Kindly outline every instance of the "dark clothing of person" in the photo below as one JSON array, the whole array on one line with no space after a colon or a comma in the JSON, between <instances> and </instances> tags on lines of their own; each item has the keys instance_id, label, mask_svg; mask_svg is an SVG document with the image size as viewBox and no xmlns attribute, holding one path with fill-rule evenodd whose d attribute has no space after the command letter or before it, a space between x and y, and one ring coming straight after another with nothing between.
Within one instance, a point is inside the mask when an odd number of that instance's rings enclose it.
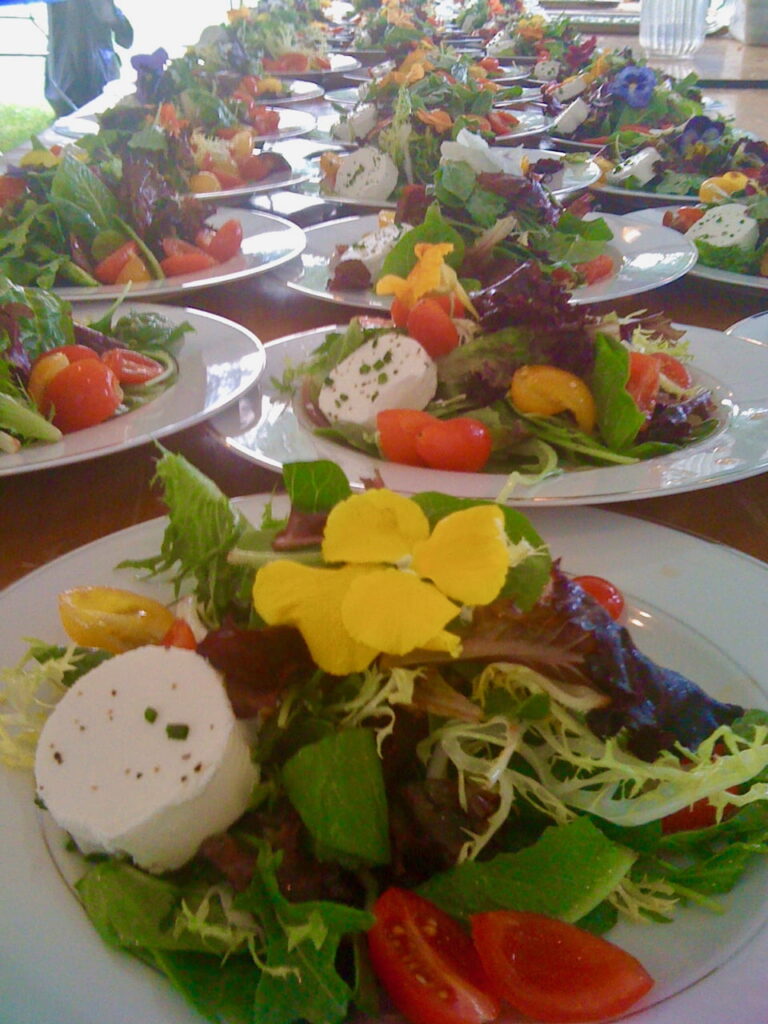
<instances>
[{"instance_id":1,"label":"dark clothing of person","mask_svg":"<svg viewBox=\"0 0 768 1024\"><path fill-rule=\"evenodd\" d=\"M120 60L115 51L115 43L124 48L130 47L133 40L133 29L127 18L112 0L63 0L48 7L49 38L46 67L45 96L58 115L69 113L99 95L108 81L119 77Z\"/></svg>"}]
</instances>

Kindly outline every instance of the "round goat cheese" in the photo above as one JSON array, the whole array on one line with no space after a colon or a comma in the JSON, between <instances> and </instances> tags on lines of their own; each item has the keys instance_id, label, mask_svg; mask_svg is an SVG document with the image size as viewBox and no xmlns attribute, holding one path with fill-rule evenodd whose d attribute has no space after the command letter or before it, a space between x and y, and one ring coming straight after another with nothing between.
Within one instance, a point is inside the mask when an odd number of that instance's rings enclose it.
<instances>
[{"instance_id":1,"label":"round goat cheese","mask_svg":"<svg viewBox=\"0 0 768 1024\"><path fill-rule=\"evenodd\" d=\"M717 247L726 247L735 246L747 252L754 250L759 240L759 224L747 211L743 205L736 203L730 203L714 207L706 211L702 217L689 228L686 234L689 238L701 240Z\"/></svg>"},{"instance_id":2,"label":"round goat cheese","mask_svg":"<svg viewBox=\"0 0 768 1024\"><path fill-rule=\"evenodd\" d=\"M359 241L349 246L335 262L340 263L350 260L354 260L362 262L368 270L373 280L380 274L387 256L404 234L412 228L409 224L399 225L392 223L378 228L362 236Z\"/></svg>"},{"instance_id":3,"label":"round goat cheese","mask_svg":"<svg viewBox=\"0 0 768 1024\"><path fill-rule=\"evenodd\" d=\"M52 712L41 733L35 763L37 794L57 824L68 832L83 853L103 852L131 857L136 864L154 873L178 868L191 858L205 838L229 827L246 810L257 775L241 725L235 717L221 678L209 663L193 651L145 645L101 663L72 686Z\"/></svg>"},{"instance_id":4,"label":"round goat cheese","mask_svg":"<svg viewBox=\"0 0 768 1024\"><path fill-rule=\"evenodd\" d=\"M434 396L437 386L437 374L436 365L422 345L408 335L393 331L379 334L371 338L340 362L329 374L321 389L318 399L319 408L331 423L343 422L374 430L378 412L392 408L423 409Z\"/></svg>"},{"instance_id":5,"label":"round goat cheese","mask_svg":"<svg viewBox=\"0 0 768 1024\"><path fill-rule=\"evenodd\" d=\"M399 175L397 167L388 155L371 146L367 146L345 156L341 160L336 174L335 191L338 195L377 201L383 201L389 198L397 185Z\"/></svg>"},{"instance_id":6,"label":"round goat cheese","mask_svg":"<svg viewBox=\"0 0 768 1024\"><path fill-rule=\"evenodd\" d=\"M336 123L332 126L331 133L334 137L346 141L351 142L359 138L363 138L376 127L378 117L377 110L374 104L363 104Z\"/></svg>"},{"instance_id":7,"label":"round goat cheese","mask_svg":"<svg viewBox=\"0 0 768 1024\"><path fill-rule=\"evenodd\" d=\"M590 106L580 97L578 97L556 116L552 126L553 130L562 135L569 135L576 131L586 120L590 113Z\"/></svg>"},{"instance_id":8,"label":"round goat cheese","mask_svg":"<svg viewBox=\"0 0 768 1024\"><path fill-rule=\"evenodd\" d=\"M644 186L656 176L656 165L662 158L658 151L653 147L646 147L629 157L620 163L606 175L606 180L609 184L625 182L633 177L638 187Z\"/></svg>"}]
</instances>

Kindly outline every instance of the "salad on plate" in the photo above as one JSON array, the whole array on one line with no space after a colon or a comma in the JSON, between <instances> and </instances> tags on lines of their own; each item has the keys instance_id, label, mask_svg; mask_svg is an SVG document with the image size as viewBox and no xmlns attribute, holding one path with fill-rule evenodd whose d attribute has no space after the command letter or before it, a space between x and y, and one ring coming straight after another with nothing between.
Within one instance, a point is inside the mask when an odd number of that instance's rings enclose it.
<instances>
[{"instance_id":1,"label":"salad on plate","mask_svg":"<svg viewBox=\"0 0 768 1024\"><path fill-rule=\"evenodd\" d=\"M269 504L260 523L251 523L184 459L166 453L157 465L170 514L160 553L125 565L166 579L156 594L177 592L173 603L111 586L76 586L57 595L67 646L36 639L21 660L3 671L2 755L15 768L33 768L50 850L70 878L73 858L50 822L59 823L85 858L74 858L75 892L102 940L158 969L202 1016L212 1021L340 1024L353 1009L371 1018L390 1002L412 1021L485 1022L513 1008L535 1020L594 1021L653 1004L653 979L637 958L603 935L613 930L626 942L660 922L719 909L717 897L733 889L765 848L766 712L711 698L695 682L641 653L626 626L621 593L604 580L566 575L528 519L515 510L429 492L410 499L379 487L356 494L331 462L287 466L290 515Z\"/></svg>"},{"instance_id":2,"label":"salad on plate","mask_svg":"<svg viewBox=\"0 0 768 1024\"><path fill-rule=\"evenodd\" d=\"M185 333L193 329L188 323L172 324L154 312L135 310L118 315L119 302L98 320L85 324L73 319L70 305L50 291L23 288L0 276L0 453L15 454L24 445L57 442L66 434L98 424L150 402L175 382L179 372L174 353Z\"/></svg>"}]
</instances>

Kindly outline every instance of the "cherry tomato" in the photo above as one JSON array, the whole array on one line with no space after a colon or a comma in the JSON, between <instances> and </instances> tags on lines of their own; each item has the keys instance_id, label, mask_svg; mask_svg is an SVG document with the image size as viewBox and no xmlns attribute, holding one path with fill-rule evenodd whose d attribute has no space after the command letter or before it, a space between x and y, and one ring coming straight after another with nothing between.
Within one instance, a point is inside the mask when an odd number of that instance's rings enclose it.
<instances>
[{"instance_id":1,"label":"cherry tomato","mask_svg":"<svg viewBox=\"0 0 768 1024\"><path fill-rule=\"evenodd\" d=\"M661 369L659 360L653 355L632 351L630 355L629 364L630 370L626 389L635 402L641 412L649 420L654 410L659 389L660 375Z\"/></svg>"},{"instance_id":2,"label":"cherry tomato","mask_svg":"<svg viewBox=\"0 0 768 1024\"><path fill-rule=\"evenodd\" d=\"M142 384L154 379L164 373L164 367L160 362L141 353L128 349L112 349L102 355L102 361L110 368L121 385L133 385Z\"/></svg>"},{"instance_id":3,"label":"cherry tomato","mask_svg":"<svg viewBox=\"0 0 768 1024\"><path fill-rule=\"evenodd\" d=\"M422 466L427 465L419 454L417 448L418 437L424 428L436 422L436 418L423 411L408 409L390 409L378 413L376 421L379 447L385 458L390 461L407 465Z\"/></svg>"},{"instance_id":4,"label":"cherry tomato","mask_svg":"<svg viewBox=\"0 0 768 1024\"><path fill-rule=\"evenodd\" d=\"M634 957L604 939L565 922L538 914L513 911L495 911L472 916L472 936L482 964L494 989L517 1010L537 1021L564 1023L600 1020L623 1013L649 991L653 984L652 978Z\"/></svg>"},{"instance_id":5,"label":"cherry tomato","mask_svg":"<svg viewBox=\"0 0 768 1024\"><path fill-rule=\"evenodd\" d=\"M410 310L410 307L402 300L396 297L392 301L390 309L390 316L395 326L405 328Z\"/></svg>"},{"instance_id":6,"label":"cherry tomato","mask_svg":"<svg viewBox=\"0 0 768 1024\"><path fill-rule=\"evenodd\" d=\"M111 369L100 360L83 359L70 363L61 369L48 383L43 393L41 410L46 415L53 409L53 423L65 434L101 423L113 415L122 401L123 395L117 379Z\"/></svg>"},{"instance_id":7,"label":"cherry tomato","mask_svg":"<svg viewBox=\"0 0 768 1024\"><path fill-rule=\"evenodd\" d=\"M419 342L432 358L437 358L453 350L459 343L458 331L450 316L435 298L424 298L415 304L408 313L406 328L410 336Z\"/></svg>"},{"instance_id":8,"label":"cherry tomato","mask_svg":"<svg viewBox=\"0 0 768 1024\"><path fill-rule=\"evenodd\" d=\"M488 114L488 120L492 130L495 135L504 135L509 133L512 128L519 124L519 119L509 111L500 110L492 111Z\"/></svg>"},{"instance_id":9,"label":"cherry tomato","mask_svg":"<svg viewBox=\"0 0 768 1024\"><path fill-rule=\"evenodd\" d=\"M174 647L192 650L196 650L197 644L193 630L185 620L179 618L175 618L162 639L162 645L166 647Z\"/></svg>"},{"instance_id":10,"label":"cherry tomato","mask_svg":"<svg viewBox=\"0 0 768 1024\"><path fill-rule=\"evenodd\" d=\"M242 223L235 219L230 219L212 233L209 238L207 233L199 233L196 239L199 246L218 263L223 263L235 256L240 251L243 235Z\"/></svg>"},{"instance_id":11,"label":"cherry tomato","mask_svg":"<svg viewBox=\"0 0 768 1024\"><path fill-rule=\"evenodd\" d=\"M86 586L67 590L60 594L58 603L61 622L69 637L79 645L98 648L117 654L147 644L160 644L173 625L174 616L165 606L155 600L123 589L99 586Z\"/></svg>"},{"instance_id":12,"label":"cherry tomato","mask_svg":"<svg viewBox=\"0 0 768 1024\"><path fill-rule=\"evenodd\" d=\"M201 247L186 241L176 236L167 236L162 239L161 244L166 257L188 254L200 253Z\"/></svg>"},{"instance_id":13,"label":"cherry tomato","mask_svg":"<svg viewBox=\"0 0 768 1024\"><path fill-rule=\"evenodd\" d=\"M691 831L711 827L717 823L717 814L715 809L706 798L695 802L690 806L668 815L662 819L662 834L668 835L683 831ZM728 811L734 813L734 808L726 808L722 817L729 817Z\"/></svg>"},{"instance_id":14,"label":"cherry tomato","mask_svg":"<svg viewBox=\"0 0 768 1024\"><path fill-rule=\"evenodd\" d=\"M613 275L614 271L614 266L610 256L606 252L586 262L577 264L575 266L576 271L584 277L588 286Z\"/></svg>"},{"instance_id":15,"label":"cherry tomato","mask_svg":"<svg viewBox=\"0 0 768 1024\"><path fill-rule=\"evenodd\" d=\"M372 908L376 921L368 936L369 951L374 970L397 1008L414 1024L478 1024L495 1019L500 1011L499 1002L490 992L471 939L455 921L428 901L413 892L391 887L381 895Z\"/></svg>"},{"instance_id":16,"label":"cherry tomato","mask_svg":"<svg viewBox=\"0 0 768 1024\"><path fill-rule=\"evenodd\" d=\"M499 61L497 58L489 57L484 57L479 61L479 65L489 74L496 74L500 73L501 69Z\"/></svg>"},{"instance_id":17,"label":"cherry tomato","mask_svg":"<svg viewBox=\"0 0 768 1024\"><path fill-rule=\"evenodd\" d=\"M686 233L692 225L702 218L705 212L703 207L688 206L680 208L669 210L664 213L662 221L664 226L667 226L680 233Z\"/></svg>"},{"instance_id":18,"label":"cherry tomato","mask_svg":"<svg viewBox=\"0 0 768 1024\"><path fill-rule=\"evenodd\" d=\"M660 372L671 381L679 387L686 390L692 386L692 377L688 367L681 362L677 358L666 352L660 352L654 354L660 365Z\"/></svg>"},{"instance_id":19,"label":"cherry tomato","mask_svg":"<svg viewBox=\"0 0 768 1024\"><path fill-rule=\"evenodd\" d=\"M47 415L44 399L45 392L49 384L60 371L70 364L66 355L61 351L47 353L39 357L33 365L27 385L29 395L39 410Z\"/></svg>"},{"instance_id":20,"label":"cherry tomato","mask_svg":"<svg viewBox=\"0 0 768 1024\"><path fill-rule=\"evenodd\" d=\"M124 284L130 282L138 283L151 280L151 275L149 269L140 256L136 253L132 253L120 269L115 280L115 284Z\"/></svg>"},{"instance_id":21,"label":"cherry tomato","mask_svg":"<svg viewBox=\"0 0 768 1024\"><path fill-rule=\"evenodd\" d=\"M584 381L576 375L557 367L546 364L530 364L519 367L513 375L508 395L512 404L520 413L541 416L552 416L566 411L572 414L580 430L590 434L594 429L597 418L597 410L593 395Z\"/></svg>"},{"instance_id":22,"label":"cherry tomato","mask_svg":"<svg viewBox=\"0 0 768 1024\"><path fill-rule=\"evenodd\" d=\"M49 349L36 360L33 366L46 357L51 355L60 353L66 356L68 362L73 362L82 359L98 359L100 355L91 348L85 345L75 344L59 346Z\"/></svg>"},{"instance_id":23,"label":"cherry tomato","mask_svg":"<svg viewBox=\"0 0 768 1024\"><path fill-rule=\"evenodd\" d=\"M216 265L216 261L208 253L198 250L194 252L181 252L167 257L161 261L161 267L165 275L169 277L201 271Z\"/></svg>"},{"instance_id":24,"label":"cherry tomato","mask_svg":"<svg viewBox=\"0 0 768 1024\"><path fill-rule=\"evenodd\" d=\"M129 240L100 261L94 268L94 277L103 284L115 284L121 271L132 256L138 257L138 248L135 241Z\"/></svg>"},{"instance_id":25,"label":"cherry tomato","mask_svg":"<svg viewBox=\"0 0 768 1024\"><path fill-rule=\"evenodd\" d=\"M615 620L620 619L624 606L624 599L620 590L613 584L604 578L590 575L575 576L573 582L579 584L583 590L596 600L611 616Z\"/></svg>"},{"instance_id":26,"label":"cherry tomato","mask_svg":"<svg viewBox=\"0 0 768 1024\"><path fill-rule=\"evenodd\" d=\"M467 417L462 417L449 420L437 420L427 425L420 432L416 440L417 453L426 465L433 469L473 472L481 471L487 462L492 450L492 439L488 428L480 421Z\"/></svg>"}]
</instances>

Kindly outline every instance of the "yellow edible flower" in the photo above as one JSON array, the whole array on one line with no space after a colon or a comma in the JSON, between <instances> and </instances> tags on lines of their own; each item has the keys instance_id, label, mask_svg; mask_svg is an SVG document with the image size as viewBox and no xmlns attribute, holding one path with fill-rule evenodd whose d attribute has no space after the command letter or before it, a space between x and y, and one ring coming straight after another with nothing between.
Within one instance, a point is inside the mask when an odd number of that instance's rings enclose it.
<instances>
[{"instance_id":1,"label":"yellow edible flower","mask_svg":"<svg viewBox=\"0 0 768 1024\"><path fill-rule=\"evenodd\" d=\"M61 160L61 155L55 153L48 149L34 148L23 155L19 162L21 167L40 167L49 168L57 166Z\"/></svg>"},{"instance_id":2,"label":"yellow edible flower","mask_svg":"<svg viewBox=\"0 0 768 1024\"><path fill-rule=\"evenodd\" d=\"M466 309L476 316L476 312L469 297L459 281L455 271L445 263L445 257L455 249L452 243L418 243L413 247L417 262L405 279L391 274L383 276L376 284L376 293L380 295L393 295L411 308L424 296L433 292L456 295Z\"/></svg>"},{"instance_id":3,"label":"yellow edible flower","mask_svg":"<svg viewBox=\"0 0 768 1024\"><path fill-rule=\"evenodd\" d=\"M462 651L460 637L444 628L459 614L462 606L487 604L499 596L511 558L501 510L495 505L474 506L448 515L431 530L426 515L415 501L385 489L376 489L350 497L331 510L325 528L321 554L327 566L316 568L282 559L260 568L253 585L254 608L269 625L292 625L300 630L315 662L330 674L341 675L367 668L380 653L400 656L417 649L444 651L455 657Z\"/></svg>"}]
</instances>

